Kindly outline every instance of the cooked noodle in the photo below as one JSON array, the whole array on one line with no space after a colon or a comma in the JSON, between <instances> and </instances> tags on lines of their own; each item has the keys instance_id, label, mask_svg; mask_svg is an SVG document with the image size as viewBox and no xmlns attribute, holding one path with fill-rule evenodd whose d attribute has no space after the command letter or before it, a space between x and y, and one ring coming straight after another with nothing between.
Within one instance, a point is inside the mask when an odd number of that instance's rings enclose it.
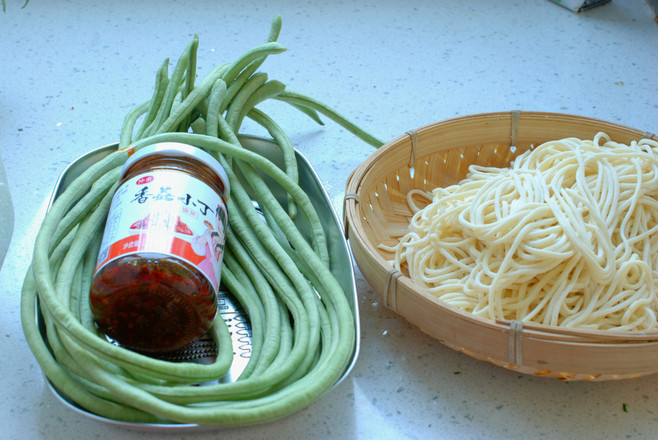
<instances>
[{"instance_id":1,"label":"cooked noodle","mask_svg":"<svg viewBox=\"0 0 658 440\"><path fill-rule=\"evenodd\" d=\"M658 142L646 139L626 145L610 141L606 134L598 133L592 141L570 138L547 142L521 155L507 168L471 166L469 176L458 184L445 188L437 188L425 195L430 202L425 208L417 209L418 191L408 194L408 201L415 212L407 232L391 250L395 252L394 266L399 269L404 265L412 279L423 284L437 297L455 306L486 318L528 321L550 325L598 329L644 330L657 328L658 244Z\"/></svg>"}]
</instances>

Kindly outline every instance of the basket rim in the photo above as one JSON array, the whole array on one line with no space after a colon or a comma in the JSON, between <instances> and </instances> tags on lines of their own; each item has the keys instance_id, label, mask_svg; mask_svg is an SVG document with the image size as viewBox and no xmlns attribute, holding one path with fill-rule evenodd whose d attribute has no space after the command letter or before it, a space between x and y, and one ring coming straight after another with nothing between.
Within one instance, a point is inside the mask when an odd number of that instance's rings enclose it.
<instances>
[{"instance_id":1,"label":"basket rim","mask_svg":"<svg viewBox=\"0 0 658 440\"><path fill-rule=\"evenodd\" d=\"M379 266L386 269L389 275L396 271L395 282L404 284L410 291L444 310L455 314L459 318L487 328L508 332L513 327L520 325L525 336L547 339L555 339L555 342L599 345L604 344L619 344L620 342L654 344L658 345L658 329L646 331L600 330L553 326L538 323L500 319L493 320L476 315L451 305L431 294L428 289L414 282L408 277L391 268L389 264L366 237L359 213L359 203L362 190L370 172L377 167L378 160L410 137L439 127L472 120L509 118L512 123L509 145L513 145L520 117L524 118L578 121L598 125L604 133L607 127L632 133L639 138L658 139L656 134L600 119L570 114L534 111L515 111L509 111L480 113L451 118L431 123L405 133L392 139L376 150L364 161L352 171L347 180L343 208L343 218L345 237L351 242L355 240L366 249L370 257ZM407 164L401 163L399 168L403 168Z\"/></svg>"},{"instance_id":2,"label":"basket rim","mask_svg":"<svg viewBox=\"0 0 658 440\"><path fill-rule=\"evenodd\" d=\"M594 123L602 127L601 131L605 131L603 127L609 127L634 132L638 137L658 140L658 135L648 131L644 131L623 125L596 118L564 113L533 111L525 111L513 110L511 111L487 112L454 117L431 123L411 130L390 140L376 150L364 161L352 171L347 180L347 189L346 194L353 194L358 195L361 184L367 175L368 170L372 168L380 157L411 135L421 133L442 126L470 120L485 119L489 118L494 119L509 117L513 122L510 135L510 141L515 140L518 129L518 121L521 117L525 118L544 119L550 118L556 120L578 120L583 122Z\"/></svg>"}]
</instances>

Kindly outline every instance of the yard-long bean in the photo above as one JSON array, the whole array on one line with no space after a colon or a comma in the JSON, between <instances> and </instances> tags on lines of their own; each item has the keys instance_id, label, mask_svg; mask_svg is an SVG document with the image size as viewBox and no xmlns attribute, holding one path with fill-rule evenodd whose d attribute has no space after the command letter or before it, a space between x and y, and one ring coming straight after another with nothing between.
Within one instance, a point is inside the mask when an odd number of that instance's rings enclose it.
<instances>
[{"instance_id":1,"label":"yard-long bean","mask_svg":"<svg viewBox=\"0 0 658 440\"><path fill-rule=\"evenodd\" d=\"M356 332L354 315L346 296L331 270L326 234L313 204L299 184L294 149L283 128L256 106L272 98L290 104L320 123L322 113L374 147L383 143L327 106L306 96L287 91L285 85L257 71L268 57L286 50L277 40L281 29L280 17L274 17L266 42L242 53L235 61L219 65L200 81L196 81L198 37L186 47L169 76L167 59L158 69L152 97L125 115L117 150L82 173L53 201L36 238L33 258L22 288L21 314L26 340L53 387L84 409L113 420L147 423L187 423L229 426L268 422L302 409L328 390L344 373L353 355ZM88 302L88 291L100 242L100 230L118 182L118 172L132 152L159 142L181 142L201 148L218 158L230 179L229 216L223 282L247 311L253 327L253 355L242 375L234 381L221 381L233 362L230 336L223 320L218 315L210 331L219 351L213 363L171 362L136 353L107 341L94 325ZM239 134L245 116L265 128L281 150L284 166L280 168L268 159L241 146ZM280 201L272 194L271 184L281 186L288 200ZM41 317L45 331L37 325L36 315Z\"/></svg>"}]
</instances>

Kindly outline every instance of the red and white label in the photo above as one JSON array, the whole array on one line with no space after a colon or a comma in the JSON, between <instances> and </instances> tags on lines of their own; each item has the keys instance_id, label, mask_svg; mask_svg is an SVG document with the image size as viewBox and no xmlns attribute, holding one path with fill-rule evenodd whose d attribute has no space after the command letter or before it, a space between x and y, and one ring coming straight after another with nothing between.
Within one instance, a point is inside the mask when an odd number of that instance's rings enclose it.
<instances>
[{"instance_id":1,"label":"red and white label","mask_svg":"<svg viewBox=\"0 0 658 440\"><path fill-rule=\"evenodd\" d=\"M96 273L109 262L123 255L141 252L152 252L178 257L192 264L204 273L215 289L218 291L225 238L225 231L227 215L226 206L221 196L205 183L185 173L169 170L156 170L133 177L122 184L113 197L96 266Z\"/></svg>"}]
</instances>

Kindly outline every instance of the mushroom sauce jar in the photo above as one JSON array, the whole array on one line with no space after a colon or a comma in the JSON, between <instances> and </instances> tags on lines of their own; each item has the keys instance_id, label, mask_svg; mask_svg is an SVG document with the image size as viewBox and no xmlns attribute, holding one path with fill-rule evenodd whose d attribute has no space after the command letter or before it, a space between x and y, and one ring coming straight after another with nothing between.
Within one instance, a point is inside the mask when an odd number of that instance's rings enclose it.
<instances>
[{"instance_id":1,"label":"mushroom sauce jar","mask_svg":"<svg viewBox=\"0 0 658 440\"><path fill-rule=\"evenodd\" d=\"M98 328L121 346L144 353L161 353L180 349L200 338L209 330L217 312L217 301L227 222L226 201L229 195L229 182L225 171L216 159L203 150L182 143L160 143L140 149L129 158L121 171L120 184L113 197L104 232L90 291L90 306Z\"/></svg>"}]
</instances>

